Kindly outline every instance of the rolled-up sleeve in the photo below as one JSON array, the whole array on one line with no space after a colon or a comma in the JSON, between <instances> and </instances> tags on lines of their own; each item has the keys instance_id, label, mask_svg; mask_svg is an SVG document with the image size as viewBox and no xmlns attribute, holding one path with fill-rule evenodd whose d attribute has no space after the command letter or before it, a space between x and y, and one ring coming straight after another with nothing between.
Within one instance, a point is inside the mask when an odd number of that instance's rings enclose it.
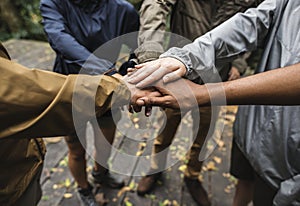
<instances>
[{"instance_id":1,"label":"rolled-up sleeve","mask_svg":"<svg viewBox=\"0 0 300 206\"><path fill-rule=\"evenodd\" d=\"M138 40L139 46L135 52L138 58L139 62L144 62L156 59L164 52L163 43L164 45L165 34L167 27L167 18L177 0L145 0L142 5L140 11L140 28Z\"/></svg>"}]
</instances>

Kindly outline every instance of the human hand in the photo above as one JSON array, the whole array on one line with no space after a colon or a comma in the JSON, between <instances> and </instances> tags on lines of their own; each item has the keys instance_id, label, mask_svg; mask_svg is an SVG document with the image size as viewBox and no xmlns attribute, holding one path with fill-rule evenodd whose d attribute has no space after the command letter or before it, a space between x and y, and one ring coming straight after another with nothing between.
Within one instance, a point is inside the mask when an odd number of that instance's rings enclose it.
<instances>
[{"instance_id":1,"label":"human hand","mask_svg":"<svg viewBox=\"0 0 300 206\"><path fill-rule=\"evenodd\" d=\"M137 88L134 84L129 83L127 80L128 76L124 76L122 79L122 80L126 85L130 91L131 92L131 96L129 106L128 108L129 112L133 113L134 112L139 112L141 111L143 106L145 107L145 116L150 116L151 114L152 109L152 105L148 104L149 105L145 105L144 101L142 99L143 97L147 97L150 98L162 96L160 92L158 91L153 87L148 87L141 89Z\"/></svg>"},{"instance_id":2,"label":"human hand","mask_svg":"<svg viewBox=\"0 0 300 206\"><path fill-rule=\"evenodd\" d=\"M228 81L235 80L235 79L239 79L240 78L240 74L237 68L236 67L232 67L229 73Z\"/></svg>"},{"instance_id":3,"label":"human hand","mask_svg":"<svg viewBox=\"0 0 300 206\"><path fill-rule=\"evenodd\" d=\"M193 108L198 106L197 100L195 95L197 89L201 92L206 99L202 99L203 102L209 98L207 91L203 85L198 85L188 80L182 78L175 81L166 84L161 80L156 83L153 87L162 95L152 96L146 96L139 99L136 103L139 107L145 106L149 107L150 106L159 106L164 108L168 108L184 110L189 110ZM200 91L199 88L203 88Z\"/></svg>"},{"instance_id":4,"label":"human hand","mask_svg":"<svg viewBox=\"0 0 300 206\"><path fill-rule=\"evenodd\" d=\"M171 82L177 79L178 79L186 74L186 68L184 64L180 61L174 58L166 57L167 58L163 58L148 62L142 64L136 65L134 69L129 69L129 75L128 82L132 84L136 84L136 87L140 88L144 88L148 86L152 86L155 82L161 79L162 79L164 84L165 83Z\"/></svg>"}]
</instances>

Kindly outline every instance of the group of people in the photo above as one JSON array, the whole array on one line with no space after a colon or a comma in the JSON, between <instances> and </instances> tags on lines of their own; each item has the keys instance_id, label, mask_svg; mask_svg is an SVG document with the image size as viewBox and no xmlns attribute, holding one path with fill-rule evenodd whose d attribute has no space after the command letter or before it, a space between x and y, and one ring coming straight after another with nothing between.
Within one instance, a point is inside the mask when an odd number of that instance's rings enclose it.
<instances>
[{"instance_id":1,"label":"group of people","mask_svg":"<svg viewBox=\"0 0 300 206\"><path fill-rule=\"evenodd\" d=\"M239 179L233 205L246 205L252 200L255 205L296 205L300 203L299 147L300 139L298 106L278 106L280 105L300 105L299 91L300 47L297 43L300 39L299 27L300 11L300 2L288 0L267 0L263 1L249 0L222 1L192 0L144 0L139 15L130 4L122 0L41 0L41 11L44 27L50 44L57 54L54 67L54 71L62 74L26 68L9 60L9 55L1 45L0 59L1 79L0 99L2 110L0 114L1 123L0 134L2 145L0 165L6 169L0 171L0 205L37 205L41 195L39 180L42 169L45 147L40 137L66 136L66 140L69 150L69 168L77 184L81 200L84 205L97 205L92 192L92 186L87 177L84 147L81 143L77 128L83 128L79 132L85 133L86 124L96 113L97 119L91 122L95 130L96 155L107 161L110 151L101 147L101 139L105 138L112 145L116 126L112 116L111 105L121 106L130 103L133 110L139 112L141 107L160 106L166 108L167 119L166 126L155 140L153 153L158 153L168 148L172 141L181 118L181 113L177 109L192 110L192 115L202 117L199 125L194 121L193 129L195 140L189 152L189 160L184 177L185 182L192 196L198 205L211 205L206 192L198 178L202 164L198 158L209 129L211 120L211 105L248 105L252 104L257 106L240 106L234 126L231 173ZM138 65L126 62L129 73L123 78L114 70L115 64L105 60L107 54L98 54L94 51L106 42L116 37L134 31L139 31L138 41L128 45L134 52ZM140 196L151 191L165 166L166 156L151 159L151 168L148 175L140 180L137 191ZM95 162L92 172L92 181L118 189L124 185L122 180L108 170L108 166ZM258 48L262 48L263 52L254 76L237 79L243 72L245 67L244 54ZM176 45L176 37L170 39L170 46L177 45L165 51L163 45L169 14L171 18L170 27L172 31L194 42ZM111 51L109 58L115 59L120 51L120 47ZM91 102L96 107L86 108L87 102ZM81 121L74 123L74 112ZM82 101L73 101L75 96Z\"/></svg>"}]
</instances>

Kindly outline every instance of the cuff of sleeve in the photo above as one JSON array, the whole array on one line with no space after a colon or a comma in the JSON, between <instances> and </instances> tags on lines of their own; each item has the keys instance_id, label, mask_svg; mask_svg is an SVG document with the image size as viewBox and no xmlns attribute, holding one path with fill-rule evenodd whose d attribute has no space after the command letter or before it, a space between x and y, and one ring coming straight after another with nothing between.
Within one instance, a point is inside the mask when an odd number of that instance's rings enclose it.
<instances>
[{"instance_id":1,"label":"cuff of sleeve","mask_svg":"<svg viewBox=\"0 0 300 206\"><path fill-rule=\"evenodd\" d=\"M98 90L96 96L96 104L97 116L101 116L104 113L109 109L113 107L120 107L124 105L128 104L129 100L130 100L131 94L129 90L125 84L119 79L112 76L108 76L102 75L99 83Z\"/></svg>"},{"instance_id":2,"label":"cuff of sleeve","mask_svg":"<svg viewBox=\"0 0 300 206\"><path fill-rule=\"evenodd\" d=\"M137 57L139 63L143 63L149 61L157 59L164 51L162 46L159 44L155 42L147 42L138 47L135 51L135 53Z\"/></svg>"},{"instance_id":3,"label":"cuff of sleeve","mask_svg":"<svg viewBox=\"0 0 300 206\"><path fill-rule=\"evenodd\" d=\"M193 80L199 77L199 76L195 70L194 70L193 66L192 61L190 58L189 53L188 51L177 48L171 48L166 52L159 56L161 57L158 58L163 58L170 57L174 58L182 62L185 66L187 70L186 75L185 73L184 77L190 80Z\"/></svg>"}]
</instances>

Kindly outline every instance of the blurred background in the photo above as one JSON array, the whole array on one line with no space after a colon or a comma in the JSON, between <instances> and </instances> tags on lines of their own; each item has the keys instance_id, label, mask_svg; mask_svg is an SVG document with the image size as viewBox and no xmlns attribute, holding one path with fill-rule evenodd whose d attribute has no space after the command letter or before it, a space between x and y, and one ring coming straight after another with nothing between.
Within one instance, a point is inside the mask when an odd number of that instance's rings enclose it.
<instances>
[{"instance_id":1,"label":"blurred background","mask_svg":"<svg viewBox=\"0 0 300 206\"><path fill-rule=\"evenodd\" d=\"M7 0L1 0L0 3L0 41L4 41L12 38L17 39L30 39L46 41L46 37L44 33L41 21L42 20L39 9L39 5L40 1L38 0L25 1L23 0L13 0L15 1ZM142 0L127 0L134 5L136 9L139 9Z\"/></svg>"}]
</instances>

